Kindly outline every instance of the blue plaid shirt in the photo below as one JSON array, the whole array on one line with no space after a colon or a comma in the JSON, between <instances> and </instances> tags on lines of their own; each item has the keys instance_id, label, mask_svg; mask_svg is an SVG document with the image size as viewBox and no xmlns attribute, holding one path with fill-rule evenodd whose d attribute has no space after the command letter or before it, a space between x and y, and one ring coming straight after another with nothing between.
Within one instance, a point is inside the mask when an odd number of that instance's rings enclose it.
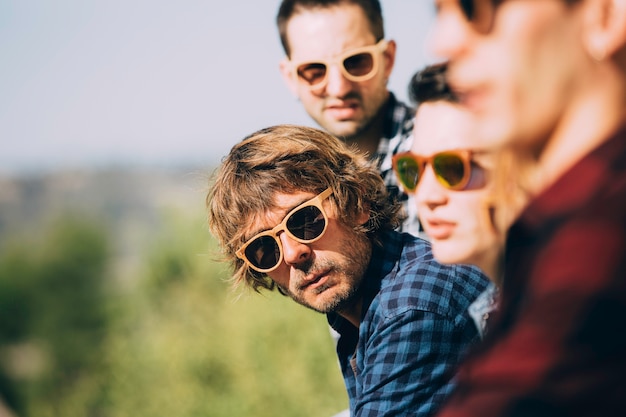
<instances>
[{"instance_id":1,"label":"blue plaid shirt","mask_svg":"<svg viewBox=\"0 0 626 417\"><path fill-rule=\"evenodd\" d=\"M405 233L390 232L384 236L382 247L375 246L364 280L362 318L358 329L335 313L328 314L329 323L340 335L337 352L350 402L352 416L429 416L434 414L453 389L452 377L459 362L470 345L480 339L477 329L468 313L468 307L489 284L489 280L475 267L454 265L441 265L433 259L429 242Z\"/></svg>"}]
</instances>

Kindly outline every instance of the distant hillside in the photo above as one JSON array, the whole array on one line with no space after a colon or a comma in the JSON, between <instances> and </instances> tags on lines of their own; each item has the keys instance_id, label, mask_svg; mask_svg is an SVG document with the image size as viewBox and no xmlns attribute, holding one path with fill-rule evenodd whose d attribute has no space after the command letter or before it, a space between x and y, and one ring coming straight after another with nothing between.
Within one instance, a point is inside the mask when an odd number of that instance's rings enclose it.
<instances>
[{"instance_id":1,"label":"distant hillside","mask_svg":"<svg viewBox=\"0 0 626 417\"><path fill-rule=\"evenodd\" d=\"M63 171L42 175L32 175L16 177L0 177L0 246L10 237L36 237L39 230L61 216L81 216L101 223L111 231L119 255L131 254L138 239L149 239L150 231L159 228L160 219L164 212L175 211L199 216L203 216L204 202L210 169L187 168L167 169L121 168L120 169Z\"/></svg>"}]
</instances>

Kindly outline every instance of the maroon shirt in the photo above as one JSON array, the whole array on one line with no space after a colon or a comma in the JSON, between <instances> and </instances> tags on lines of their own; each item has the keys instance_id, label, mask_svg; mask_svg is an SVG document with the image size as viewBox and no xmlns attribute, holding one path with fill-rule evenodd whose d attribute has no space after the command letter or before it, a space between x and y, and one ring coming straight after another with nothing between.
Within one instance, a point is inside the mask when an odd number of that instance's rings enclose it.
<instances>
[{"instance_id":1,"label":"maroon shirt","mask_svg":"<svg viewBox=\"0 0 626 417\"><path fill-rule=\"evenodd\" d=\"M507 241L505 281L502 290L502 309L491 325L485 342L464 364L459 375L459 387L439 417L468 416L481 417L504 416L626 416L626 124L618 133L585 157L529 205L520 218L511 228Z\"/></svg>"}]
</instances>

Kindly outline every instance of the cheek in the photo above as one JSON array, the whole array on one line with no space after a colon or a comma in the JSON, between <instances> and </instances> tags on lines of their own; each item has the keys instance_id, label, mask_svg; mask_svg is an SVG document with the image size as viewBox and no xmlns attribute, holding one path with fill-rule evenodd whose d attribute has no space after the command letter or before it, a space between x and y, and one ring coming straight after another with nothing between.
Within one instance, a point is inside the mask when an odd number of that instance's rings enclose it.
<instances>
[{"instance_id":1,"label":"cheek","mask_svg":"<svg viewBox=\"0 0 626 417\"><path fill-rule=\"evenodd\" d=\"M569 96L575 89L571 82L571 74L576 71L578 50L574 47L563 49L562 45L568 42L561 32L567 32L569 28L560 26L558 21L552 24L545 22L536 22L518 37L527 40L515 43L511 41L510 46L514 52L509 53L511 58L500 64L501 80L500 84L503 101L503 111L509 113L508 117L519 133L517 140L522 141L529 137L539 137L550 129L555 117L554 110L562 107L570 100ZM554 56L558 55L559 59L555 61Z\"/></svg>"},{"instance_id":2,"label":"cheek","mask_svg":"<svg viewBox=\"0 0 626 417\"><path fill-rule=\"evenodd\" d=\"M298 98L301 103L306 107L312 107L315 103L319 103L323 94L323 90L319 92L316 92L303 85L299 85L298 90Z\"/></svg>"},{"instance_id":3,"label":"cheek","mask_svg":"<svg viewBox=\"0 0 626 417\"><path fill-rule=\"evenodd\" d=\"M496 244L498 240L498 236L493 223L490 207L485 200L486 196L477 201L474 201L467 211L467 223L468 227L464 230L466 239L469 243L468 246L479 252Z\"/></svg>"},{"instance_id":4,"label":"cheek","mask_svg":"<svg viewBox=\"0 0 626 417\"><path fill-rule=\"evenodd\" d=\"M302 91L302 89L299 95L299 100L305 108L308 108L313 107L316 102L320 99L309 91Z\"/></svg>"},{"instance_id":5,"label":"cheek","mask_svg":"<svg viewBox=\"0 0 626 417\"><path fill-rule=\"evenodd\" d=\"M276 284L284 288L289 288L290 276L290 267L286 265L283 260L283 263L276 269L267 274Z\"/></svg>"},{"instance_id":6,"label":"cheek","mask_svg":"<svg viewBox=\"0 0 626 417\"><path fill-rule=\"evenodd\" d=\"M455 210L458 215L458 230L463 234L465 239L471 240L475 237L488 232L489 227L488 220L488 209L486 203L486 193L482 191L478 192L466 191L458 193L457 198L453 201Z\"/></svg>"},{"instance_id":7,"label":"cheek","mask_svg":"<svg viewBox=\"0 0 626 417\"><path fill-rule=\"evenodd\" d=\"M352 90L358 93L362 99L363 105L376 107L377 108L385 101L387 93L387 88L385 78L380 74L378 74L370 80L353 84Z\"/></svg>"},{"instance_id":8,"label":"cheek","mask_svg":"<svg viewBox=\"0 0 626 417\"><path fill-rule=\"evenodd\" d=\"M492 94L493 101L491 102L493 115L498 119L510 124L510 119L516 117L516 108L520 103L520 97L526 97L519 94L525 90L522 74L519 74L516 65L511 65L511 61L505 62L499 63L499 68L496 68L497 72L494 76L496 82L493 87Z\"/></svg>"}]
</instances>

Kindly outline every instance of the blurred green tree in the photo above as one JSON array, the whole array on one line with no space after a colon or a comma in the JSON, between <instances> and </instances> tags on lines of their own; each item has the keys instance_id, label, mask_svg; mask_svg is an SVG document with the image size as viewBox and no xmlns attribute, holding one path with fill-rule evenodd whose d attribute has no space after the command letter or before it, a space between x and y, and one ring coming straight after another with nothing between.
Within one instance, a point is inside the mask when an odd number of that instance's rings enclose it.
<instances>
[{"instance_id":1,"label":"blurred green tree","mask_svg":"<svg viewBox=\"0 0 626 417\"><path fill-rule=\"evenodd\" d=\"M14 241L7 244L0 259L0 348L3 352L1 367L2 394L9 405L20 415L33 415L31 406L39 402L47 403L51 411L86 378L90 378L94 371L101 365L102 349L106 334L108 319L105 281L109 250L106 234L96 223L73 217L60 219L39 237Z\"/></svg>"},{"instance_id":2,"label":"blurred green tree","mask_svg":"<svg viewBox=\"0 0 626 417\"><path fill-rule=\"evenodd\" d=\"M136 266L130 269L113 267L117 264L110 227L76 215L65 217L48 229L42 229L39 236L12 240L3 245L0 255L0 394L20 417L226 417L239 416L264 417L275 416L288 417L329 416L346 407L347 401L324 316L305 309L279 294L235 294L229 288L227 265L215 261L219 256L201 215L167 211L159 214L160 224L136 251L140 255Z\"/></svg>"},{"instance_id":3,"label":"blurred green tree","mask_svg":"<svg viewBox=\"0 0 626 417\"><path fill-rule=\"evenodd\" d=\"M163 216L163 229L151 242L143 263L145 274L133 297L134 312L125 316L121 327L112 333L108 352L112 359L110 370L115 376L115 384L109 395L117 416L137 416L164 417L173 415L188 417L204 416L217 417L243 416L260 417L287 417L330 416L347 406L347 398L324 316L308 310L278 294L238 294L231 291L228 281L227 265L217 262L219 255L202 218L196 219L170 213Z\"/></svg>"}]
</instances>

